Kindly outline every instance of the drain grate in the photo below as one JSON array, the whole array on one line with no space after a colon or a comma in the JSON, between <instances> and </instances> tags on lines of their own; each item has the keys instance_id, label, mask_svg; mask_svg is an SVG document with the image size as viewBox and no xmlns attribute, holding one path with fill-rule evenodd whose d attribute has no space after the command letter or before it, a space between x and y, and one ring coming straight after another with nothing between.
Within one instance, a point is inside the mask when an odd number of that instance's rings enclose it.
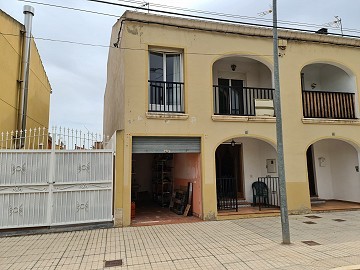
<instances>
[{"instance_id":1,"label":"drain grate","mask_svg":"<svg viewBox=\"0 0 360 270\"><path fill-rule=\"evenodd\" d=\"M121 259L119 260L115 260L105 261L105 267L109 267L122 266L123 263Z\"/></svg>"},{"instance_id":2,"label":"drain grate","mask_svg":"<svg viewBox=\"0 0 360 270\"><path fill-rule=\"evenodd\" d=\"M302 243L303 243L310 246L320 245L322 245L314 241L302 241Z\"/></svg>"},{"instance_id":3,"label":"drain grate","mask_svg":"<svg viewBox=\"0 0 360 270\"><path fill-rule=\"evenodd\" d=\"M320 216L312 215L307 215L309 216L304 216L310 219L317 219L322 218Z\"/></svg>"},{"instance_id":4,"label":"drain grate","mask_svg":"<svg viewBox=\"0 0 360 270\"><path fill-rule=\"evenodd\" d=\"M316 222L310 221L305 221L302 223L311 224L318 224Z\"/></svg>"},{"instance_id":5,"label":"drain grate","mask_svg":"<svg viewBox=\"0 0 360 270\"><path fill-rule=\"evenodd\" d=\"M347 221L343 219L332 219L337 222L342 222Z\"/></svg>"}]
</instances>

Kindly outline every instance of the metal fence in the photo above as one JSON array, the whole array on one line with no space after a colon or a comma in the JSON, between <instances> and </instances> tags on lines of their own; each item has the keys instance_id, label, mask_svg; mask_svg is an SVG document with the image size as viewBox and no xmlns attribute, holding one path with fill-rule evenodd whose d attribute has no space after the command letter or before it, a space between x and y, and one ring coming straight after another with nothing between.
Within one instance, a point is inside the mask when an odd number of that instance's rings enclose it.
<instances>
[{"instance_id":1,"label":"metal fence","mask_svg":"<svg viewBox=\"0 0 360 270\"><path fill-rule=\"evenodd\" d=\"M113 217L112 208L113 184L113 149L108 147L103 137L97 134L62 128L53 128L51 132L44 128L25 131L0 133L0 229L87 223L96 222L112 221Z\"/></svg>"},{"instance_id":2,"label":"metal fence","mask_svg":"<svg viewBox=\"0 0 360 270\"><path fill-rule=\"evenodd\" d=\"M268 190L268 200L267 204L263 205L266 207L280 207L280 202L279 197L280 199L279 190L279 178L277 177L272 177L268 176L266 177L260 177L258 178L258 182L261 182L265 184Z\"/></svg>"},{"instance_id":3,"label":"metal fence","mask_svg":"<svg viewBox=\"0 0 360 270\"><path fill-rule=\"evenodd\" d=\"M228 115L251 116L256 116L255 99L274 99L274 89L268 88L241 87L229 86L213 85L214 93L214 113L217 115Z\"/></svg>"},{"instance_id":4,"label":"metal fence","mask_svg":"<svg viewBox=\"0 0 360 270\"><path fill-rule=\"evenodd\" d=\"M57 150L81 150L104 149L109 140L109 138L98 133L86 132L80 130L61 127L53 127L51 130L44 127L40 127L27 130L4 131L0 133L0 149L20 149L25 150L34 149L38 150L43 149L52 149L53 147Z\"/></svg>"},{"instance_id":5,"label":"metal fence","mask_svg":"<svg viewBox=\"0 0 360 270\"><path fill-rule=\"evenodd\" d=\"M236 178L218 178L216 179L217 191L217 206L218 210L234 210L238 211L237 192L237 183Z\"/></svg>"}]
</instances>

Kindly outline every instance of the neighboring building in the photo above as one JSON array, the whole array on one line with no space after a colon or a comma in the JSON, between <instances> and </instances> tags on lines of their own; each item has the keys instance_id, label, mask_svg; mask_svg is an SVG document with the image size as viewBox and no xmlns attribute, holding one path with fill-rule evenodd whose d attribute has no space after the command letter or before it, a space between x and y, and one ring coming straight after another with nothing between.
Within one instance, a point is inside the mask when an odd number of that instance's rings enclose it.
<instances>
[{"instance_id":1,"label":"neighboring building","mask_svg":"<svg viewBox=\"0 0 360 270\"><path fill-rule=\"evenodd\" d=\"M224 210L234 208L232 199L241 199L239 206L254 202L252 183L266 176L277 177L275 118L273 114L273 82L272 29L177 18L127 11L113 27L109 51L107 84L104 100L104 133L116 140L115 223L125 225L130 225L131 197L145 200L155 193L155 200L162 199L165 193L156 194L165 184L154 180L167 179L176 187L193 182L193 213L205 220L224 219ZM285 164L289 213L308 213L314 205L310 203L312 198L360 203L359 149L360 145L359 97L360 71L360 40L326 35L292 31L279 31L280 75ZM276 199L278 192L275 178L268 178L269 195L268 200ZM170 172L162 169L173 167ZM240 206L238 213L244 212Z\"/></svg>"},{"instance_id":2,"label":"neighboring building","mask_svg":"<svg viewBox=\"0 0 360 270\"><path fill-rule=\"evenodd\" d=\"M22 84L22 59L24 44L24 25L19 22L1 10L0 11L0 132L9 132L19 130L19 117L20 95ZM39 55L35 42L31 38L30 49L30 60L29 79L28 96L26 116L26 129L43 128L48 128L49 120L49 114L51 87Z\"/></svg>"}]
</instances>

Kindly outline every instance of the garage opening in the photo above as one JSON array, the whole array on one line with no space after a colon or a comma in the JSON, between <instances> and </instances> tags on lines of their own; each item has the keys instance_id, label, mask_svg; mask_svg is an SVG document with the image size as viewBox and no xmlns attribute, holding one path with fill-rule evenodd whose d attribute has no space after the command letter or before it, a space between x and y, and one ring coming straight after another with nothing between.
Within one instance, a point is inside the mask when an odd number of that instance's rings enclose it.
<instances>
[{"instance_id":1,"label":"garage opening","mask_svg":"<svg viewBox=\"0 0 360 270\"><path fill-rule=\"evenodd\" d=\"M132 226L139 226L191 222L200 221L202 213L201 186L201 168L200 145L200 138L190 137L133 137L132 170L131 188L132 210Z\"/></svg>"}]
</instances>

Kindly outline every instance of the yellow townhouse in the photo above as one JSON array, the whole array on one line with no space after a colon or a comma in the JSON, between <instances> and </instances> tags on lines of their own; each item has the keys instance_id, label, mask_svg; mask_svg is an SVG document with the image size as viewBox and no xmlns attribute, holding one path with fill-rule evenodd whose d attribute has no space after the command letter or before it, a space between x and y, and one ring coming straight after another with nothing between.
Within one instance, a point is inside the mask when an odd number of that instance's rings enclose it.
<instances>
[{"instance_id":1,"label":"yellow townhouse","mask_svg":"<svg viewBox=\"0 0 360 270\"><path fill-rule=\"evenodd\" d=\"M278 187L275 119L273 105L274 86L273 79L272 28L257 27L156 15L126 11L113 27L108 58L108 72L104 103L104 132L116 141L116 156L114 217L116 225L129 226L132 221L131 217L132 201L138 207L148 207L148 213L155 215L169 206L182 213L185 205L190 204L193 215L205 220L211 220L278 213L279 199ZM289 213L307 213L313 210L359 207L360 199L359 148L360 142L359 100L360 66L360 40L317 33L294 31L279 31L280 76L286 180ZM191 195L184 204L180 189Z\"/></svg>"},{"instance_id":2,"label":"yellow townhouse","mask_svg":"<svg viewBox=\"0 0 360 270\"><path fill-rule=\"evenodd\" d=\"M31 34L31 29L25 30L25 26L1 10L0 11L0 107L0 132L9 132L23 129L48 128L51 87L35 43L33 38L25 38ZM34 8L25 5L24 12L27 21L31 20L34 14ZM25 56L29 50L29 61ZM27 73L26 68L27 63L29 67Z\"/></svg>"}]
</instances>

